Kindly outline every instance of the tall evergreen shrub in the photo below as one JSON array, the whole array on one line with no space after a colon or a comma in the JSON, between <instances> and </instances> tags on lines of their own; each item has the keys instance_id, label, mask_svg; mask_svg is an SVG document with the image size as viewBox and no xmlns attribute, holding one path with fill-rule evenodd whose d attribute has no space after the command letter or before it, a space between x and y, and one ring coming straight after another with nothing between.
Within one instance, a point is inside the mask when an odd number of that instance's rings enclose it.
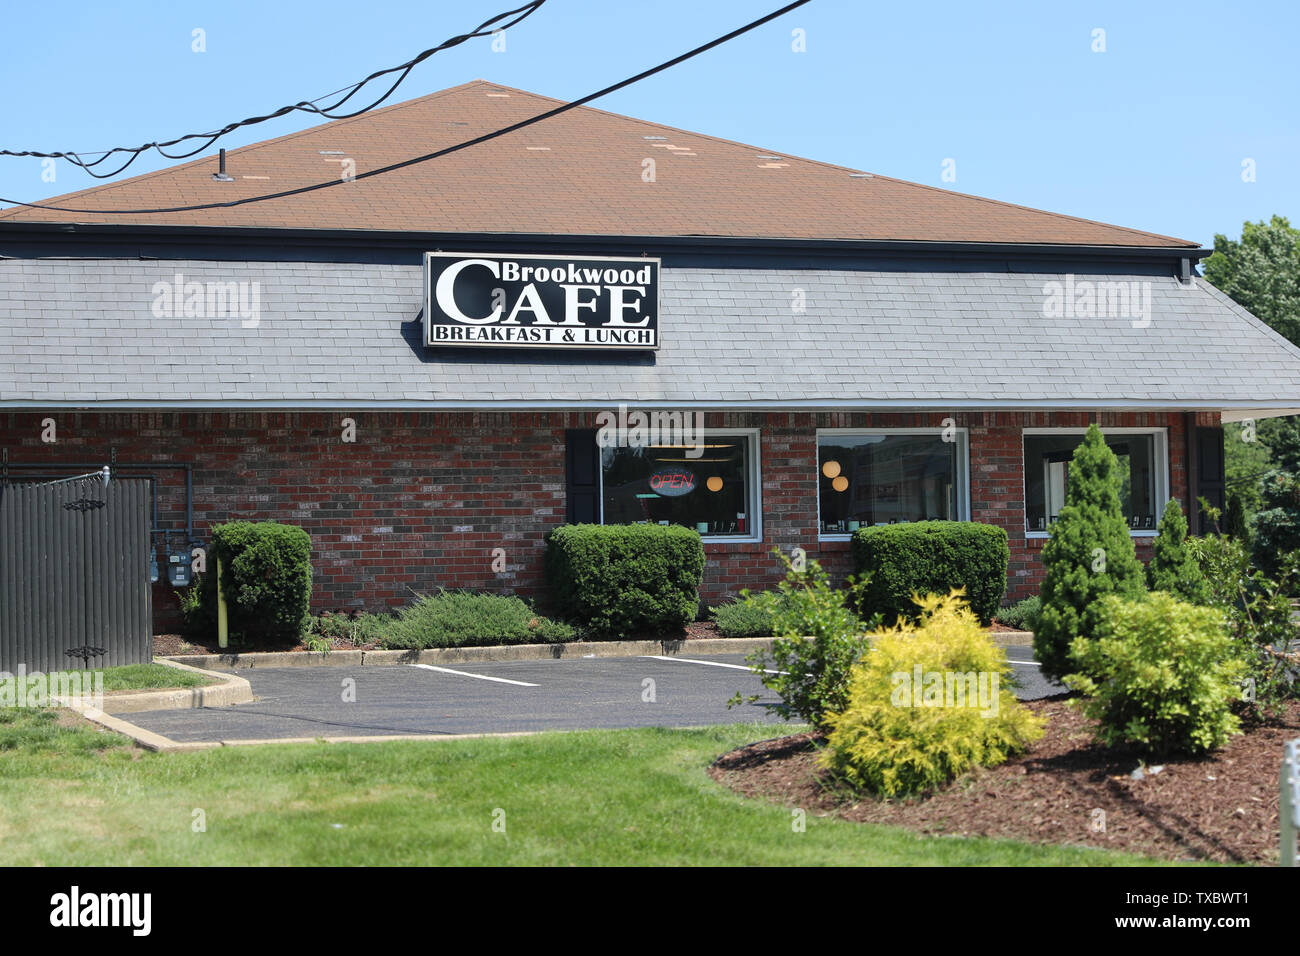
<instances>
[{"instance_id":1,"label":"tall evergreen shrub","mask_svg":"<svg viewBox=\"0 0 1300 956\"><path fill-rule=\"evenodd\" d=\"M1159 533L1153 544L1153 557L1146 570L1147 585L1151 590L1166 592L1176 597L1198 605L1208 604L1209 593L1200 565L1188 543L1188 525L1177 500L1170 499L1165 508L1159 526Z\"/></svg>"},{"instance_id":2,"label":"tall evergreen shrub","mask_svg":"<svg viewBox=\"0 0 1300 956\"><path fill-rule=\"evenodd\" d=\"M1091 636L1099 622L1101 596L1112 593L1133 599L1145 593L1144 573L1121 509L1119 491L1121 482L1118 459L1106 444L1099 428L1093 423L1074 454L1069 468L1065 502L1041 555L1047 571L1041 591L1042 609L1034 639L1035 653L1047 677L1060 679L1073 669L1068 657L1070 644L1078 636Z\"/></svg>"}]
</instances>

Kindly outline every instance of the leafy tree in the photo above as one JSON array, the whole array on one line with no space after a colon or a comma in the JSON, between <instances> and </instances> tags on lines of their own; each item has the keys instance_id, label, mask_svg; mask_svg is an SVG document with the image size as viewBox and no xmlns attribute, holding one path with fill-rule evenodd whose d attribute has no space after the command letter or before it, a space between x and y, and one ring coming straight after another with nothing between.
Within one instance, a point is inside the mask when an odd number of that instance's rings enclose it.
<instances>
[{"instance_id":1,"label":"leafy tree","mask_svg":"<svg viewBox=\"0 0 1300 956\"><path fill-rule=\"evenodd\" d=\"M1188 526L1178 501L1171 498L1166 505L1159 526L1159 533L1153 544L1153 557L1146 570L1147 583L1151 590L1167 592L1175 597L1200 605L1208 603L1208 590L1200 567L1187 544Z\"/></svg>"},{"instance_id":2,"label":"leafy tree","mask_svg":"<svg viewBox=\"0 0 1300 956\"><path fill-rule=\"evenodd\" d=\"M1282 568L1284 556L1300 549L1300 476L1278 472L1265 479L1262 486L1264 507L1255 517L1254 564L1271 576L1277 576Z\"/></svg>"},{"instance_id":3,"label":"leafy tree","mask_svg":"<svg viewBox=\"0 0 1300 956\"><path fill-rule=\"evenodd\" d=\"M1280 470L1295 474L1300 472L1300 416L1288 416L1278 418L1262 420L1257 425L1257 436L1270 451L1273 465Z\"/></svg>"},{"instance_id":4,"label":"leafy tree","mask_svg":"<svg viewBox=\"0 0 1300 956\"><path fill-rule=\"evenodd\" d=\"M1292 227L1286 218L1274 215L1270 222L1244 223L1242 237L1238 242L1216 233L1214 253L1204 261L1205 278L1240 305L1294 343L1300 346L1300 231Z\"/></svg>"},{"instance_id":5,"label":"leafy tree","mask_svg":"<svg viewBox=\"0 0 1300 956\"><path fill-rule=\"evenodd\" d=\"M1279 467L1271 447L1270 439L1278 423L1291 419L1267 419L1249 424L1229 422L1223 424L1224 436L1225 466L1232 494L1238 497L1244 523L1262 507L1260 481L1263 476Z\"/></svg>"},{"instance_id":6,"label":"leafy tree","mask_svg":"<svg viewBox=\"0 0 1300 956\"><path fill-rule=\"evenodd\" d=\"M1300 345L1300 232L1284 217L1274 215L1269 222L1244 223L1241 240L1231 240L1222 235L1215 235L1214 253L1204 261L1205 279L1296 345ZM1300 475L1300 415L1260 421L1257 427L1257 442L1225 441L1228 480L1239 482L1247 516L1262 507L1257 482L1243 482L1247 476L1257 475L1271 467ZM1224 439L1232 439L1229 430Z\"/></svg>"},{"instance_id":7,"label":"leafy tree","mask_svg":"<svg viewBox=\"0 0 1300 956\"><path fill-rule=\"evenodd\" d=\"M1145 593L1143 568L1138 559L1120 506L1118 461L1094 423L1075 452L1069 468L1065 502L1042 553L1046 574L1041 591L1042 609L1035 632L1034 651L1047 677L1060 678L1073 670L1068 656L1071 642L1078 636L1091 636L1099 621L1100 597L1113 593L1133 599Z\"/></svg>"}]
</instances>

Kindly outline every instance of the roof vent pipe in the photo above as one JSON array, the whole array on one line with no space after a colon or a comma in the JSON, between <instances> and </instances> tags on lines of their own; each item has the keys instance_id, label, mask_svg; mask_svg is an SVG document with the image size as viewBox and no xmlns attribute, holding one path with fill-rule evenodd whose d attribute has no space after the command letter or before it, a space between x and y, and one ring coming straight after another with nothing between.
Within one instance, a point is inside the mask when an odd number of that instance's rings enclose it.
<instances>
[{"instance_id":1,"label":"roof vent pipe","mask_svg":"<svg viewBox=\"0 0 1300 956\"><path fill-rule=\"evenodd\" d=\"M233 178L227 174L226 167L226 150L222 147L219 151L219 172L213 175L213 180L221 182L232 182Z\"/></svg>"}]
</instances>

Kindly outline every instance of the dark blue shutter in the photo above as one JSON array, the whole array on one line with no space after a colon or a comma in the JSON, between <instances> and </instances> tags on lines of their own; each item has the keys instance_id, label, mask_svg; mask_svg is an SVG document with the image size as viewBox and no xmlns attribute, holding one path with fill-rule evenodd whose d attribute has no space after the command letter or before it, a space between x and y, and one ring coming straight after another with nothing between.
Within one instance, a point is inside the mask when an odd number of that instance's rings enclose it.
<instances>
[{"instance_id":1,"label":"dark blue shutter","mask_svg":"<svg viewBox=\"0 0 1300 956\"><path fill-rule=\"evenodd\" d=\"M1195 534L1204 534L1214 530L1207 517L1201 510L1198 499L1204 497L1210 505L1223 511L1226 506L1226 475L1223 427L1203 427L1195 426L1189 428L1190 437L1189 472L1189 515L1195 515L1194 519L1189 521L1189 527Z\"/></svg>"},{"instance_id":2,"label":"dark blue shutter","mask_svg":"<svg viewBox=\"0 0 1300 956\"><path fill-rule=\"evenodd\" d=\"M599 523L599 480L600 458L595 429L568 429L566 433L566 519L568 523Z\"/></svg>"}]
</instances>

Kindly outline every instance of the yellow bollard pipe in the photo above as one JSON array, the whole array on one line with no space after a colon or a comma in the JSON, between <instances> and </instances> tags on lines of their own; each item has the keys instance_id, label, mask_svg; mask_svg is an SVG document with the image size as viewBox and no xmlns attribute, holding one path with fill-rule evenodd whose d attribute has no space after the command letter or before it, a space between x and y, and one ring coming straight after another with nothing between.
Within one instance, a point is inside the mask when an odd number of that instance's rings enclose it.
<instances>
[{"instance_id":1,"label":"yellow bollard pipe","mask_svg":"<svg viewBox=\"0 0 1300 956\"><path fill-rule=\"evenodd\" d=\"M222 587L221 561L218 557L216 567L217 579L216 583L218 628L218 647L227 649L228 637L228 626L227 607Z\"/></svg>"}]
</instances>

